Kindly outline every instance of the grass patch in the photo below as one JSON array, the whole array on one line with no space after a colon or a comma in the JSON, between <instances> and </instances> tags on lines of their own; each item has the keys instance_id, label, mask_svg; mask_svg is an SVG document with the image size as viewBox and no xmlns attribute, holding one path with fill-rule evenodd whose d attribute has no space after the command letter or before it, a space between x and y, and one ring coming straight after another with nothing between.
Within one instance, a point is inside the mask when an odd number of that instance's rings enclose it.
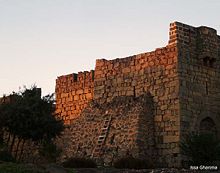
<instances>
[{"instance_id":1,"label":"grass patch","mask_svg":"<svg viewBox=\"0 0 220 173\"><path fill-rule=\"evenodd\" d=\"M149 162L149 161L136 158L130 157L127 157L119 159L114 162L114 167L120 169L146 169L154 167L151 165L153 164Z\"/></svg>"},{"instance_id":2,"label":"grass patch","mask_svg":"<svg viewBox=\"0 0 220 173\"><path fill-rule=\"evenodd\" d=\"M74 173L76 172L72 169L67 169L67 173Z\"/></svg>"},{"instance_id":3,"label":"grass patch","mask_svg":"<svg viewBox=\"0 0 220 173\"><path fill-rule=\"evenodd\" d=\"M94 160L90 159L82 158L71 158L67 159L67 160L63 162L62 166L66 168L96 168L97 166Z\"/></svg>"},{"instance_id":4,"label":"grass patch","mask_svg":"<svg viewBox=\"0 0 220 173\"><path fill-rule=\"evenodd\" d=\"M42 171L32 168L26 166L21 164L9 163L4 163L0 164L0 173L47 173L44 171Z\"/></svg>"}]
</instances>

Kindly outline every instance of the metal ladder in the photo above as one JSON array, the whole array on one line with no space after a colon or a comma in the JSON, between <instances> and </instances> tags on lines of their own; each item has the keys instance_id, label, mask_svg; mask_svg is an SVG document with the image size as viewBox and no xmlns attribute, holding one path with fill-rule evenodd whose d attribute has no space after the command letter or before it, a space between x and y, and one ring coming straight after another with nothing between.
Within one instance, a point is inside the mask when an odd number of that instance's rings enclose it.
<instances>
[{"instance_id":1,"label":"metal ladder","mask_svg":"<svg viewBox=\"0 0 220 173\"><path fill-rule=\"evenodd\" d=\"M91 157L95 159L100 157L103 151L102 150L108 135L109 129L111 125L112 118L110 114L109 116L105 117L103 125L103 128L101 128L101 133L98 138L96 147L94 149Z\"/></svg>"}]
</instances>

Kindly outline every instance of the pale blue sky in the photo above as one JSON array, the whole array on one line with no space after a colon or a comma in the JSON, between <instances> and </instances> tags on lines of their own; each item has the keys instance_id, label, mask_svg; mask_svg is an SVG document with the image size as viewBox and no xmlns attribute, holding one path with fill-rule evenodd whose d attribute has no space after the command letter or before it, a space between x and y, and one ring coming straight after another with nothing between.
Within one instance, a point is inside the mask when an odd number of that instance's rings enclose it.
<instances>
[{"instance_id":1,"label":"pale blue sky","mask_svg":"<svg viewBox=\"0 0 220 173\"><path fill-rule=\"evenodd\" d=\"M168 41L168 36L169 22L178 21L197 26L204 25L212 27L216 29L220 32L220 0L116 0L0 0L0 96L11 93L13 91L18 91L19 87L24 85L29 86L34 83L41 87L44 95L55 91L55 80L58 76L75 72L94 69L95 63L95 59L100 58L111 59L128 56L144 52L151 51L158 47L162 47L166 45Z\"/></svg>"}]
</instances>

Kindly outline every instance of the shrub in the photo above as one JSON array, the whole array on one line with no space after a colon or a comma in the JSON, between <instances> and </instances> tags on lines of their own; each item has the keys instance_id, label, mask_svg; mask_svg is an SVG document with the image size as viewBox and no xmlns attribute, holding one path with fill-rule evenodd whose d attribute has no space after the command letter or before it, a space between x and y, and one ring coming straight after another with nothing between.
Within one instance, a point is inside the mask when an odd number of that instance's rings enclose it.
<instances>
[{"instance_id":1,"label":"shrub","mask_svg":"<svg viewBox=\"0 0 220 173\"><path fill-rule=\"evenodd\" d=\"M63 172L64 171L59 171L59 166L55 165L44 165L46 166L41 165L25 164L20 164L4 162L0 164L0 173L47 173L51 172L55 173L59 172ZM68 172L69 173L76 173L73 170L69 169ZM52 168L53 169L48 169L48 168Z\"/></svg>"},{"instance_id":2,"label":"shrub","mask_svg":"<svg viewBox=\"0 0 220 173\"><path fill-rule=\"evenodd\" d=\"M97 166L95 162L96 161L91 160L93 159L79 158L69 158L68 160L64 161L62 165L64 166L62 167L71 168L96 168Z\"/></svg>"},{"instance_id":3,"label":"shrub","mask_svg":"<svg viewBox=\"0 0 220 173\"><path fill-rule=\"evenodd\" d=\"M24 165L20 165L12 163L3 163L5 164L0 164L0 172L3 173L47 173L45 172L41 172L43 171L39 172L41 171L26 168Z\"/></svg>"},{"instance_id":4,"label":"shrub","mask_svg":"<svg viewBox=\"0 0 220 173\"><path fill-rule=\"evenodd\" d=\"M220 143L213 135L209 134L188 134L185 138L180 144L180 148L181 148L183 154L187 156L189 159L189 164L200 165L205 165L213 163L215 161L220 160Z\"/></svg>"},{"instance_id":5,"label":"shrub","mask_svg":"<svg viewBox=\"0 0 220 173\"><path fill-rule=\"evenodd\" d=\"M1 161L10 162L15 162L15 160L11 154L11 153L6 150L1 150L0 153L0 159Z\"/></svg>"},{"instance_id":6,"label":"shrub","mask_svg":"<svg viewBox=\"0 0 220 173\"><path fill-rule=\"evenodd\" d=\"M42 143L42 148L40 148L39 153L44 159L46 159L47 162L51 163L56 162L56 158L59 157L60 153L61 153L61 149L57 148L57 146L51 141L48 142L44 141L43 145Z\"/></svg>"},{"instance_id":7,"label":"shrub","mask_svg":"<svg viewBox=\"0 0 220 173\"><path fill-rule=\"evenodd\" d=\"M114 167L117 168L124 169L122 168L133 169L144 169L151 168L152 166L152 165L149 161L135 158L131 157L127 157L119 159L118 160L114 162Z\"/></svg>"}]
</instances>

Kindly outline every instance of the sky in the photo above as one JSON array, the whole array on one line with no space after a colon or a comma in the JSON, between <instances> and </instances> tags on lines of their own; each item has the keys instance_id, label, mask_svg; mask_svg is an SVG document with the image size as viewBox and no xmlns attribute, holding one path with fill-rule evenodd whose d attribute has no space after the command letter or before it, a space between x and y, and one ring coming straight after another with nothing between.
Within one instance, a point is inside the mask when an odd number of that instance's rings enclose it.
<instances>
[{"instance_id":1,"label":"sky","mask_svg":"<svg viewBox=\"0 0 220 173\"><path fill-rule=\"evenodd\" d=\"M58 76L83 71L88 71L95 68L95 60L103 58L108 59L112 59L129 56L145 52L152 51L156 48L163 47L168 43L168 39L169 23L176 21L182 22L190 25L197 26L205 25L216 29L219 35L220 29L220 1L218 0L117 0L0 0L0 97L17 91L24 86L29 87L34 84L42 88L42 94L44 95L55 92L55 81Z\"/></svg>"}]
</instances>

